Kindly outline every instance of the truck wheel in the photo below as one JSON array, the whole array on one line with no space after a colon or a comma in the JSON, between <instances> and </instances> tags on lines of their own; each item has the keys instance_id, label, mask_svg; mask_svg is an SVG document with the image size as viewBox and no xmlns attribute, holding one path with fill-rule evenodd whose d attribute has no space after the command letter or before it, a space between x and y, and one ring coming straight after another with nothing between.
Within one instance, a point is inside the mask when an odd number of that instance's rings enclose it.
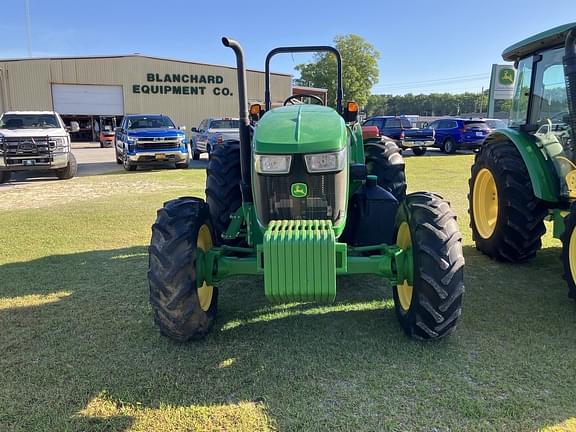
<instances>
[{"instance_id":1,"label":"truck wheel","mask_svg":"<svg viewBox=\"0 0 576 432\"><path fill-rule=\"evenodd\" d=\"M193 160L199 160L200 158L200 152L196 151L194 151L192 156Z\"/></svg>"},{"instance_id":2,"label":"truck wheel","mask_svg":"<svg viewBox=\"0 0 576 432\"><path fill-rule=\"evenodd\" d=\"M427 150L425 147L413 147L412 150L414 155L416 156L420 156L425 154Z\"/></svg>"},{"instance_id":3,"label":"truck wheel","mask_svg":"<svg viewBox=\"0 0 576 432\"><path fill-rule=\"evenodd\" d=\"M64 168L57 170L56 173L57 177L62 180L67 180L72 178L76 176L77 172L77 162L73 154L69 152L69 158L68 165Z\"/></svg>"},{"instance_id":4,"label":"truck wheel","mask_svg":"<svg viewBox=\"0 0 576 432\"><path fill-rule=\"evenodd\" d=\"M451 209L448 202L431 193L418 192L408 195L398 212L396 226L396 244L403 249L407 249L412 262L408 267L411 271L411 276L394 287L393 292L396 313L402 327L409 336L421 339L436 339L441 338L453 332L461 312L462 296L464 292L464 259L462 251L461 237L455 215Z\"/></svg>"},{"instance_id":5,"label":"truck wheel","mask_svg":"<svg viewBox=\"0 0 576 432\"><path fill-rule=\"evenodd\" d=\"M548 212L544 203L534 196L533 189L527 169L521 156L513 143L507 140L498 140L480 148L471 170L471 177L469 181L469 211L472 236L478 250L495 259L512 262L522 261L534 257L541 246L541 236L545 233L544 218Z\"/></svg>"},{"instance_id":6,"label":"truck wheel","mask_svg":"<svg viewBox=\"0 0 576 432\"><path fill-rule=\"evenodd\" d=\"M117 144L115 140L113 143L115 154L116 163L118 164L122 164L123 162L121 155L119 155L117 147Z\"/></svg>"},{"instance_id":7,"label":"truck wheel","mask_svg":"<svg viewBox=\"0 0 576 432\"><path fill-rule=\"evenodd\" d=\"M455 153L456 149L456 145L454 140L452 138L447 138L443 143L442 145L442 149L444 153L450 154Z\"/></svg>"},{"instance_id":8,"label":"truck wheel","mask_svg":"<svg viewBox=\"0 0 576 432\"><path fill-rule=\"evenodd\" d=\"M9 171L0 171L0 184L7 183L10 181L11 176L11 172Z\"/></svg>"},{"instance_id":9,"label":"truck wheel","mask_svg":"<svg viewBox=\"0 0 576 432\"><path fill-rule=\"evenodd\" d=\"M375 175L378 177L378 185L390 191L396 198L399 202L403 201L406 195L406 189L405 166L400 148L392 141L382 142L376 143L368 143L364 145L365 155L365 161L367 168L368 174Z\"/></svg>"},{"instance_id":10,"label":"truck wheel","mask_svg":"<svg viewBox=\"0 0 576 432\"><path fill-rule=\"evenodd\" d=\"M240 144L236 139L223 142L214 148L211 159L208 165L206 185L206 198L212 218L215 236L218 242L230 245L241 245L241 243L245 243L245 239L223 240L222 236L226 231L231 221L230 217L242 204L242 200L240 186L241 177L240 158Z\"/></svg>"},{"instance_id":11,"label":"truck wheel","mask_svg":"<svg viewBox=\"0 0 576 432\"><path fill-rule=\"evenodd\" d=\"M134 171L137 169L137 165L134 164L130 161L127 153L125 149L123 152L122 158L122 162L123 166L126 171Z\"/></svg>"},{"instance_id":12,"label":"truck wheel","mask_svg":"<svg viewBox=\"0 0 576 432\"><path fill-rule=\"evenodd\" d=\"M568 287L568 296L576 301L576 206L574 203L571 207L569 215L564 220L564 232L561 237L563 247L562 250L562 259L564 270L563 278L567 281Z\"/></svg>"},{"instance_id":13,"label":"truck wheel","mask_svg":"<svg viewBox=\"0 0 576 432\"><path fill-rule=\"evenodd\" d=\"M213 326L217 311L218 289L205 283L198 287L196 261L199 249L207 252L212 246L212 228L207 204L201 199L188 197L184 197L166 202L163 208L158 210L156 222L152 227L152 236L149 251L149 265L148 276L150 291L150 301L154 314L154 319L160 330L161 334L173 340L181 342L205 337Z\"/></svg>"}]
</instances>

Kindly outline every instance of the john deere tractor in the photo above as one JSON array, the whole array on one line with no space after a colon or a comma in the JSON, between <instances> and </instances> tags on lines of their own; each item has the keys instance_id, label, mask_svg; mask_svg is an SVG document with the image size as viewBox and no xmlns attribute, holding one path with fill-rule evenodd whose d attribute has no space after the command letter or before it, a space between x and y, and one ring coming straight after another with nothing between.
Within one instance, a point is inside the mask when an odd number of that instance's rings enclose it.
<instances>
[{"instance_id":1,"label":"john deere tractor","mask_svg":"<svg viewBox=\"0 0 576 432\"><path fill-rule=\"evenodd\" d=\"M554 236L561 239L563 244L562 259L570 297L576 299L576 161L576 23L557 27L524 40L509 47L503 53L504 60L516 62L517 77L510 116L509 128L498 130L489 135L476 157L471 171L469 203L472 230L477 249L495 259L511 262L525 261L535 256L541 245L541 238L545 231L544 219L552 219Z\"/></svg>"},{"instance_id":2,"label":"john deere tractor","mask_svg":"<svg viewBox=\"0 0 576 432\"><path fill-rule=\"evenodd\" d=\"M161 334L178 341L202 338L212 329L217 314L218 286L227 278L238 275L263 275L264 294L272 302L312 302L329 303L335 301L337 274L370 274L379 276L392 286L396 313L402 327L408 335L422 339L438 339L452 332L461 313L464 262L458 225L448 203L436 194L421 192L406 195L404 163L398 148L394 143L382 141L363 146L361 126L357 123L358 105L350 102L343 106L342 63L338 50L325 46L275 48L267 55L265 67L265 106L252 105L248 114L243 50L237 41L223 37L222 43L236 53L240 118L240 141L226 141L214 147L207 171L206 199L185 197L166 202L158 212L149 249L149 270L150 300ZM275 54L293 52L323 52L335 55L337 82L336 109L322 105L322 100L312 95L290 96L282 106L272 109L270 89L270 61Z\"/></svg>"}]
</instances>

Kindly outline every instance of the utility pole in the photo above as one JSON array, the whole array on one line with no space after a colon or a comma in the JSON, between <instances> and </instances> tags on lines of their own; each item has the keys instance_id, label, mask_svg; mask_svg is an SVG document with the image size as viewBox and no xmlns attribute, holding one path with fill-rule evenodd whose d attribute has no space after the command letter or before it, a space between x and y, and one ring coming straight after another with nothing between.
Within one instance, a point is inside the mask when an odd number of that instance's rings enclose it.
<instances>
[{"instance_id":1,"label":"utility pole","mask_svg":"<svg viewBox=\"0 0 576 432\"><path fill-rule=\"evenodd\" d=\"M25 7L25 11L27 27L27 39L28 57L32 57L31 35L31 26L30 13L29 0L24 0Z\"/></svg>"}]
</instances>

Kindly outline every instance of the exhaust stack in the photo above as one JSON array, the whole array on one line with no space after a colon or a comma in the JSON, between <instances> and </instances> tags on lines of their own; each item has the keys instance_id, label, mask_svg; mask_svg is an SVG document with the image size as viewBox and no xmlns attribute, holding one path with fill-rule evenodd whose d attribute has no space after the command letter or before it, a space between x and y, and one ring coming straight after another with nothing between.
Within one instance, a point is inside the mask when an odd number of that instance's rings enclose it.
<instances>
[{"instance_id":1,"label":"exhaust stack","mask_svg":"<svg viewBox=\"0 0 576 432\"><path fill-rule=\"evenodd\" d=\"M250 123L248 115L246 83L246 73L244 61L244 54L241 46L237 41L223 36L222 41L223 45L232 49L236 56L238 87L239 113L240 125L239 129L240 143L241 175L241 190L243 203L252 203L253 199L251 185L251 162Z\"/></svg>"}]
</instances>

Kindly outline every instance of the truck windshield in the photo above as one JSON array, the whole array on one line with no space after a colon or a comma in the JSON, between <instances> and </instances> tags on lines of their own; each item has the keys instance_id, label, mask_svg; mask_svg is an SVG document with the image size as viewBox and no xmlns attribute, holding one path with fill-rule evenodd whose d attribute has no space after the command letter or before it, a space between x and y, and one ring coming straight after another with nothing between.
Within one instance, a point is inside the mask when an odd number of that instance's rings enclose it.
<instances>
[{"instance_id":1,"label":"truck windshield","mask_svg":"<svg viewBox=\"0 0 576 432\"><path fill-rule=\"evenodd\" d=\"M59 128L61 127L58 120L55 115L47 114L5 114L0 120L0 129L38 129Z\"/></svg>"},{"instance_id":2,"label":"truck windshield","mask_svg":"<svg viewBox=\"0 0 576 432\"><path fill-rule=\"evenodd\" d=\"M210 125L210 129L239 129L239 120L225 119L221 120L215 120L211 121Z\"/></svg>"},{"instance_id":3,"label":"truck windshield","mask_svg":"<svg viewBox=\"0 0 576 432\"><path fill-rule=\"evenodd\" d=\"M175 128L174 124L168 117L164 116L140 116L136 117L130 117L127 123L128 129L138 129L161 128Z\"/></svg>"}]
</instances>

